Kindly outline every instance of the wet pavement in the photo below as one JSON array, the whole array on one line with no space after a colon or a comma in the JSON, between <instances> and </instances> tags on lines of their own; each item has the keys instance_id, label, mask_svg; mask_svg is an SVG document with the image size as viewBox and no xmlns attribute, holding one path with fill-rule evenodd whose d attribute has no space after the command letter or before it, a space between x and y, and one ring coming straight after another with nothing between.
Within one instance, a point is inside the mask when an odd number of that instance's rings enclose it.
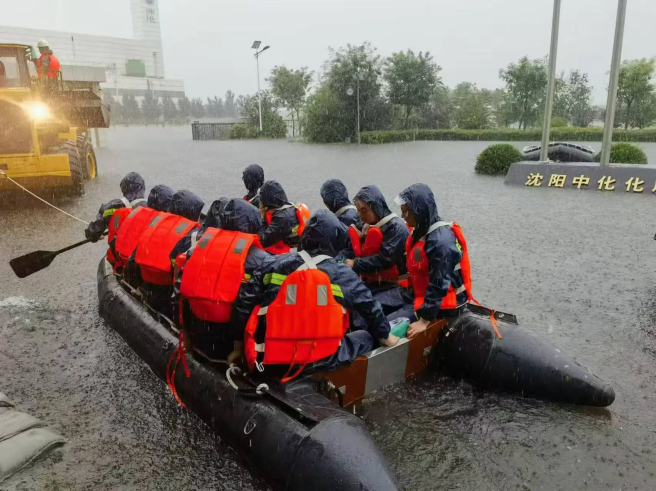
<instances>
[{"instance_id":1,"label":"wet pavement","mask_svg":"<svg viewBox=\"0 0 656 491\"><path fill-rule=\"evenodd\" d=\"M365 147L277 142L192 142L189 127L179 128L114 128L105 135L106 147L98 150L99 178L89 184L84 197L57 201L62 208L86 220L92 219L101 202L119 196L118 181L128 170L141 172L149 188L158 183L193 190L209 203L220 196L242 196L241 171L249 162L263 165L267 177L279 179L291 200L306 202L313 210L322 206L318 191L325 178L341 177L353 195L361 185L376 183L391 201L403 187L421 180L433 187L443 219L459 221L467 237L472 263L474 296L485 305L516 314L521 323L570 354L616 389L616 402L607 410L570 407L503 395L478 393L468 384L432 376L386 390L369 400L363 409L369 428L406 489L654 489L656 485L656 307L655 268L656 197L568 190L506 187L501 179L474 175L474 158L489 142L425 142ZM21 281L13 276L7 260L35 249L53 250L83 239L83 225L33 201L0 200L0 387L21 410L39 417L69 442L30 471L0 485L0 489L266 489L266 485L195 416L178 407L166 388L97 315L96 267L105 247L100 244L87 246L58 257L49 268ZM651 162L656 163L656 144L643 144Z\"/></svg>"}]
</instances>

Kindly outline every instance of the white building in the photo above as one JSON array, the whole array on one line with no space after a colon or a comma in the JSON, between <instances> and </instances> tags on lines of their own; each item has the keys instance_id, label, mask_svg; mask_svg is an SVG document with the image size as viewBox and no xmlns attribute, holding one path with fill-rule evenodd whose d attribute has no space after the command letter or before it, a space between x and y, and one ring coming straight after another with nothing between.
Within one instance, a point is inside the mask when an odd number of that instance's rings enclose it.
<instances>
[{"instance_id":1,"label":"white building","mask_svg":"<svg viewBox=\"0 0 656 491\"><path fill-rule=\"evenodd\" d=\"M39 39L45 38L62 65L62 74L71 73L72 67L104 67L106 74L106 82L100 85L104 91L118 98L124 95L133 95L140 99L149 91L154 91L155 96L160 97L170 96L175 99L184 97L184 81L166 79L162 48L159 14L158 0L131 0L131 13L134 39L129 39L47 30L0 26L0 43L14 43L35 46ZM84 73L84 70L78 70L74 73Z\"/></svg>"}]
</instances>

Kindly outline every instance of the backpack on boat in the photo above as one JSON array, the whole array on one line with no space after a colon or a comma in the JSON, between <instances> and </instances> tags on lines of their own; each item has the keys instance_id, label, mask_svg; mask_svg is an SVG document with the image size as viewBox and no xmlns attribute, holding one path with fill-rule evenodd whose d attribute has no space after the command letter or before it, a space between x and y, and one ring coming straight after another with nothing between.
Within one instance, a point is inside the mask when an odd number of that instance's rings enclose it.
<instances>
[{"instance_id":1,"label":"backpack on boat","mask_svg":"<svg viewBox=\"0 0 656 491\"><path fill-rule=\"evenodd\" d=\"M264 365L289 365L287 372L282 378L282 382L286 382L296 377L307 364L329 357L336 352L348 327L348 317L341 306L334 298L332 285L327 274L317 268L316 264L329 257L322 256L312 259L306 251L302 251L298 254L303 258L304 264L285 278L274 301L266 307L257 306L250 317L245 330L244 351L249 368L264 371ZM300 366L293 375L287 376L295 365Z\"/></svg>"},{"instance_id":2,"label":"backpack on boat","mask_svg":"<svg viewBox=\"0 0 656 491\"><path fill-rule=\"evenodd\" d=\"M168 286L173 284L173 265L169 256L179 241L187 235L190 231L199 226L198 222L192 221L177 215L159 211L152 219L138 239L136 251L135 262L139 267L143 281L155 285Z\"/></svg>"},{"instance_id":3,"label":"backpack on boat","mask_svg":"<svg viewBox=\"0 0 656 491\"><path fill-rule=\"evenodd\" d=\"M197 244L190 258L185 262L180 287L181 302L188 302L189 306L196 317L204 321L220 323L228 323L232 312L232 306L238 294L241 285L248 280L245 270L245 262L251 247L261 248L258 236L235 231L230 231L213 228L208 228L201 239Z\"/></svg>"}]
</instances>

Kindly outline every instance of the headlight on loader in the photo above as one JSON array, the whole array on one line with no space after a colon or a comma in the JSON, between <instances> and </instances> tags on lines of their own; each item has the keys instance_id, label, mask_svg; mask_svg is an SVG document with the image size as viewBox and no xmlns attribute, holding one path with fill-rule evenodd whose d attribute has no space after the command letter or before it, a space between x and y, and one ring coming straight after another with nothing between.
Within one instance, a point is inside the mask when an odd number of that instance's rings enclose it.
<instances>
[{"instance_id":1,"label":"headlight on loader","mask_svg":"<svg viewBox=\"0 0 656 491\"><path fill-rule=\"evenodd\" d=\"M33 120L38 122L46 120L51 118L51 114L47 106L41 103L33 103L26 107L27 112Z\"/></svg>"}]
</instances>

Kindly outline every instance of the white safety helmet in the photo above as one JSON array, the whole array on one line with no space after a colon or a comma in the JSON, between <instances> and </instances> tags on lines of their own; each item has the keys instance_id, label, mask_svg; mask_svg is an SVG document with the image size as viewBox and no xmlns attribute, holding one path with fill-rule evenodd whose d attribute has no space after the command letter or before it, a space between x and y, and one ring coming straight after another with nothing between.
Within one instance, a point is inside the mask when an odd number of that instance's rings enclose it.
<instances>
[{"instance_id":1,"label":"white safety helmet","mask_svg":"<svg viewBox=\"0 0 656 491\"><path fill-rule=\"evenodd\" d=\"M37 47L42 48L50 47L49 46L48 40L42 39L38 41L37 46Z\"/></svg>"}]
</instances>

